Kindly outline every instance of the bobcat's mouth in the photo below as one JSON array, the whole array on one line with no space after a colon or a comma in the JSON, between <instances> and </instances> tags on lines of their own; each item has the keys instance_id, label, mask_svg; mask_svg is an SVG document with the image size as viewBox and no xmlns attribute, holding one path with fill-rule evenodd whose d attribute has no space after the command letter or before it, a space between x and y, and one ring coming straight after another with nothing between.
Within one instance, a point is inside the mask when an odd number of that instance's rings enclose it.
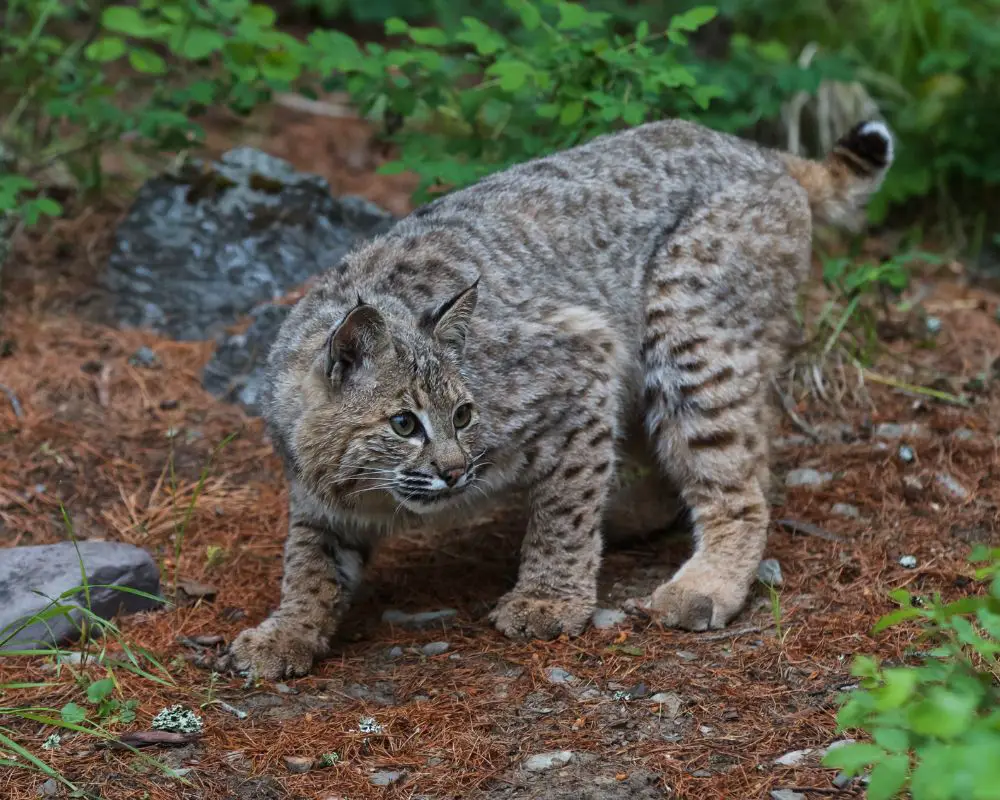
<instances>
[{"instance_id":1,"label":"bobcat's mouth","mask_svg":"<svg viewBox=\"0 0 1000 800\"><path fill-rule=\"evenodd\" d=\"M467 472L452 486L446 486L442 480L415 473L409 473L401 476L391 490L393 497L406 509L421 514L434 512L448 505L465 494L470 484L472 476Z\"/></svg>"}]
</instances>

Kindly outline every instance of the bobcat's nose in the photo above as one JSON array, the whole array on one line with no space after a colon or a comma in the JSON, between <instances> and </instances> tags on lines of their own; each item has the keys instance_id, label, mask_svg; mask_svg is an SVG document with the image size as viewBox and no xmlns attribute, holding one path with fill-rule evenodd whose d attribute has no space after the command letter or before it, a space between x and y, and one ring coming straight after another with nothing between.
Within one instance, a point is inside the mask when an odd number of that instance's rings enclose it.
<instances>
[{"instance_id":1,"label":"bobcat's nose","mask_svg":"<svg viewBox=\"0 0 1000 800\"><path fill-rule=\"evenodd\" d=\"M435 468L439 476L449 488L454 487L466 471L464 465L458 465L442 467L435 465Z\"/></svg>"}]
</instances>

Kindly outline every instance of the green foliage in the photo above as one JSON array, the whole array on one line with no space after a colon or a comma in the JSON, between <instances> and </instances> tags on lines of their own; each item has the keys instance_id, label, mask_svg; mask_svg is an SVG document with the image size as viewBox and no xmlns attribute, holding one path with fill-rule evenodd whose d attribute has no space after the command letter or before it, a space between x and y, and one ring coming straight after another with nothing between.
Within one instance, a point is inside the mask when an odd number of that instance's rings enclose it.
<instances>
[{"instance_id":1,"label":"green foliage","mask_svg":"<svg viewBox=\"0 0 1000 800\"><path fill-rule=\"evenodd\" d=\"M504 7L517 26L492 26L467 15L456 28L414 26L397 17L386 20L386 34L406 38L391 50L376 43L362 46L340 31L316 31L308 41L319 55L316 65L329 84L341 83L368 114L382 119L400 146L399 161L387 166L386 171L413 171L421 177L420 198L436 187L458 188L512 164L581 143L595 136L663 117L700 118L720 129L739 130L778 112L782 99L799 90L814 90L832 63L826 61L804 70L791 63L788 52L738 39L729 63L709 62L695 55L689 36L715 17L715 8L699 5L674 16L655 32L645 20L625 32L611 14L561 0L505 0Z\"/></svg>"},{"instance_id":2,"label":"green foliage","mask_svg":"<svg viewBox=\"0 0 1000 800\"><path fill-rule=\"evenodd\" d=\"M273 89L286 89L299 77L307 55L299 40L274 28L275 14L270 7L245 0L143 0L135 5L108 5L96 16L87 3L56 0L24 0L7 6L0 61L0 99L11 111L5 118L0 138L19 157L20 174L0 174L0 212L14 212L31 225L41 216L60 214L59 203L37 195L36 175L55 164L65 167L83 188L100 187L100 147L127 137L134 146L174 151L187 148L203 134L194 120L206 107L224 105L244 113L266 98ZM70 25L88 23L90 33L80 38Z\"/></svg>"},{"instance_id":3,"label":"green foliage","mask_svg":"<svg viewBox=\"0 0 1000 800\"><path fill-rule=\"evenodd\" d=\"M851 673L861 679L860 688L844 696L837 720L839 730L862 730L874 740L869 743L854 743L828 752L823 763L855 775L870 767L869 800L887 800L907 791L914 800L992 800L1000 796L1000 687L1000 550L977 549L972 560L985 564L977 572L976 579L989 581L988 593L945 603L937 596L925 602L900 589L891 596L901 607L878 622L876 632L907 621L919 623L921 641L931 646L917 657L917 665L886 667L869 657L857 657Z\"/></svg>"},{"instance_id":4,"label":"green foliage","mask_svg":"<svg viewBox=\"0 0 1000 800\"><path fill-rule=\"evenodd\" d=\"M797 50L814 41L825 50L849 58L856 72L887 117L899 141L896 161L872 207L872 218L881 219L891 205L934 193L942 201L962 202L967 211L982 212L983 187L1000 183L1000 117L996 113L996 86L1000 78L1000 28L997 24L998 3L943 0L846 0L835 7L811 0L719 0L723 12L732 16L737 29L752 34L764 31Z\"/></svg>"}]
</instances>

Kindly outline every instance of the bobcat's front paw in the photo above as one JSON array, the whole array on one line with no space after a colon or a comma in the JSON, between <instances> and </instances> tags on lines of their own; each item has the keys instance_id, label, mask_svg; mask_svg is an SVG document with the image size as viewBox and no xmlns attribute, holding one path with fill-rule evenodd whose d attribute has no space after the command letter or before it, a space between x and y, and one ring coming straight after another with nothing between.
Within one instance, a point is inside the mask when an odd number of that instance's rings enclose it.
<instances>
[{"instance_id":1,"label":"bobcat's front paw","mask_svg":"<svg viewBox=\"0 0 1000 800\"><path fill-rule=\"evenodd\" d=\"M272 680L303 676L309 672L315 659L325 653L326 643L317 635L304 629L291 620L273 616L255 628L245 630L233 641L227 650L217 661L215 668L217 672L246 672L255 677Z\"/></svg>"},{"instance_id":2,"label":"bobcat's front paw","mask_svg":"<svg viewBox=\"0 0 1000 800\"><path fill-rule=\"evenodd\" d=\"M649 599L638 604L646 607L665 626L695 631L704 631L710 628L722 629L743 607L748 591L744 588L745 582L734 578L691 569L658 587Z\"/></svg>"},{"instance_id":3,"label":"bobcat's front paw","mask_svg":"<svg viewBox=\"0 0 1000 800\"><path fill-rule=\"evenodd\" d=\"M499 631L509 638L519 639L532 638L547 640L553 639L562 634L577 635L583 631L596 607L595 599L588 597L561 598L531 595L515 589L503 596L490 615L490 620Z\"/></svg>"}]
</instances>

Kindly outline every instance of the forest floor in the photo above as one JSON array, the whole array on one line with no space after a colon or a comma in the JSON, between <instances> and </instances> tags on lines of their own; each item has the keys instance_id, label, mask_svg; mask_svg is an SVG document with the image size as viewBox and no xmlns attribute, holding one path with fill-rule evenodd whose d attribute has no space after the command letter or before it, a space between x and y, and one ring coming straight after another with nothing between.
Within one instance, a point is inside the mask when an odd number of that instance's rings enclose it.
<instances>
[{"instance_id":1,"label":"forest floor","mask_svg":"<svg viewBox=\"0 0 1000 800\"><path fill-rule=\"evenodd\" d=\"M826 435L814 442L786 415L774 449L776 475L807 467L826 474L817 485L787 487L774 509L767 557L779 560L785 577L776 608L763 587L727 631L693 635L629 619L566 641L509 642L489 626L486 613L515 578L521 521L516 513L488 518L471 528L400 537L381 551L333 652L305 679L246 688L239 679L212 680L183 641L204 635L231 639L278 603L286 513L283 474L258 421L211 397L199 383L212 343L182 343L93 325L74 310L93 288L127 195L74 210L43 233L23 238L5 274L5 309L0 341L0 381L17 396L21 415L0 394L0 545L65 541L64 506L78 538L128 541L151 550L162 566L165 593L180 579L212 585L214 595L120 620L126 638L168 664L174 682L165 686L118 670L119 696L140 701L132 729L144 730L161 707L221 700L248 713L241 719L216 702L203 707L204 734L191 745L146 751L151 757L185 771L186 784L167 778L127 751L101 749L72 736L44 757L71 780L113 800L177 798L545 798L766 798L773 789L792 788L807 797L860 796L860 787L833 788L834 772L818 766L817 754L835 739L836 697L852 680L849 666L855 653L900 659L913 636L905 627L872 636L871 625L893 607L887 593L895 588L954 596L970 590L970 543L1000 539L1000 393L997 380L965 408L867 380L863 396L836 403L813 396L795 404L796 415ZM886 344L874 376L902 376L909 384L943 379L955 394L1000 357L999 296L971 286L960 264L915 279L924 309L942 322L932 348L903 335ZM336 194L358 193L397 213L408 210L409 178L374 175L381 156L364 123L286 111L238 137L329 179ZM690 549L685 535L666 535L607 554L600 605L609 607L668 578ZM1 702L58 708L79 697L79 688L64 671L58 688L19 690ZM54 681L51 665L38 658L0 661L0 681ZM45 777L21 769L0 773L0 797L35 799ZM386 610L413 612L447 609L458 612L426 630L412 630L381 619ZM313 759L334 751L340 758L332 765L292 774L285 758ZM36 753L50 731L36 724L15 726L21 743ZM219 153L238 133L221 123L212 128L208 149ZM205 466L208 477L179 543L177 529ZM547 771L525 769L527 756L566 751ZM156 366L131 365L129 357L144 345L156 352ZM783 754L812 748L791 767L774 763ZM377 721L381 735L358 730L365 716ZM232 433L238 435L212 459L213 450Z\"/></svg>"}]
</instances>

